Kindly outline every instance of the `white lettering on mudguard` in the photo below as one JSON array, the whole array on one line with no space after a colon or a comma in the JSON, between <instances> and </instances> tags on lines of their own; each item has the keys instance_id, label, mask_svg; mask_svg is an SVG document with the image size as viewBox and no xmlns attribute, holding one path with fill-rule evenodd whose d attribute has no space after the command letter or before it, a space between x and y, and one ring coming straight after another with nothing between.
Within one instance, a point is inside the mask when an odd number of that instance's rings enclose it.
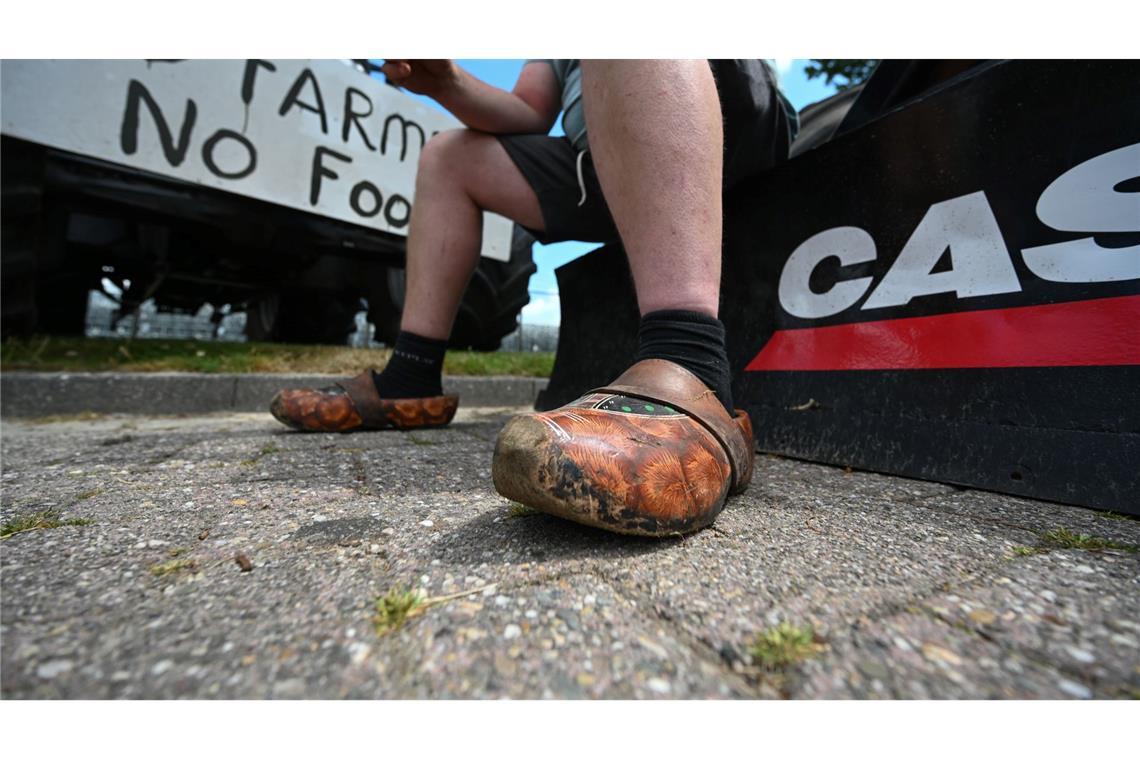
<instances>
[{"instance_id":1,"label":"white lettering on mudguard","mask_svg":"<svg viewBox=\"0 0 1140 760\"><path fill-rule=\"evenodd\" d=\"M997 222L983 192L980 191L932 205L881 282L862 306L863 310L904 305L917 296L953 292L960 298L1021 291L1021 287ZM948 247L953 268L942 272L931 272Z\"/></svg>"},{"instance_id":2,"label":"white lettering on mudguard","mask_svg":"<svg viewBox=\"0 0 1140 760\"><path fill-rule=\"evenodd\" d=\"M782 307L793 316L808 319L826 317L840 312L854 305L864 295L872 280L871 276L838 282L825 293L814 293L808 284L815 267L826 258L835 257L844 265L873 261L876 257L876 246L871 236L861 228L848 226L828 229L814 235L797 247L785 264L778 286L778 296Z\"/></svg>"},{"instance_id":3,"label":"white lettering on mudguard","mask_svg":"<svg viewBox=\"0 0 1140 760\"><path fill-rule=\"evenodd\" d=\"M1075 232L1140 232L1140 192L1116 192L1115 187L1123 182L1140 177L1140 142L1101 155L1073 167L1052 182L1040 196L1036 209L1039 219L1054 230ZM1080 283L1130 280L1140 278L1140 246L1104 249L1091 237L1022 249L1025 265L1037 276L1053 282Z\"/></svg>"}]
</instances>

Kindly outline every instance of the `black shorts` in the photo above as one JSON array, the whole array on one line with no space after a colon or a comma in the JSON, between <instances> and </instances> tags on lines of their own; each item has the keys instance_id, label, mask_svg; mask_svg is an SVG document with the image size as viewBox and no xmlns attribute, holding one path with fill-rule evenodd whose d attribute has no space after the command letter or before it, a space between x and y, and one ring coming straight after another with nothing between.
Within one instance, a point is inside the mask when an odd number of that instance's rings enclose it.
<instances>
[{"instance_id":1,"label":"black shorts","mask_svg":"<svg viewBox=\"0 0 1140 760\"><path fill-rule=\"evenodd\" d=\"M600 243L617 241L619 236L602 193L590 154L586 152L581 161L581 185L578 173L579 154L568 138L543 135L503 135L498 139L538 196L545 226L544 232L530 231L543 244L571 240ZM724 124L724 182L726 191L741 181L787 158L791 140L788 118L768 69L760 60L711 60L710 64L718 87Z\"/></svg>"}]
</instances>

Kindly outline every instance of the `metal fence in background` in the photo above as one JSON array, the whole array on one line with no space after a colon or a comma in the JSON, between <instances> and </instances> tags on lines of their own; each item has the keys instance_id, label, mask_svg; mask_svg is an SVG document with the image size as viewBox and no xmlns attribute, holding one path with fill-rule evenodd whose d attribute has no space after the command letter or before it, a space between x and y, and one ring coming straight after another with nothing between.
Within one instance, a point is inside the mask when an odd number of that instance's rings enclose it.
<instances>
[{"instance_id":1,"label":"metal fence in background","mask_svg":"<svg viewBox=\"0 0 1140 760\"><path fill-rule=\"evenodd\" d=\"M85 323L85 334L89 337L123 337L210 340L234 342L246 342L245 329L246 315L242 312L220 314L220 321L214 322L215 309L207 304L195 314L162 313L157 310L152 299L144 302L136 313L115 323L114 318L119 305L99 291L91 291ZM559 326L523 324L503 339L499 350L516 352L557 351ZM381 347L385 345L374 340L375 328L366 319L367 312L362 310L356 314L356 330L348 336L347 344L354 347Z\"/></svg>"},{"instance_id":2,"label":"metal fence in background","mask_svg":"<svg viewBox=\"0 0 1140 760\"><path fill-rule=\"evenodd\" d=\"M86 337L124 337L211 340L234 342L246 342L244 333L246 317L244 313L224 314L217 325L213 320L215 310L210 305L203 306L195 315L158 312L152 299L144 302L137 312L116 322L114 320L118 307L117 303L98 291L90 291L85 324Z\"/></svg>"},{"instance_id":3,"label":"metal fence in background","mask_svg":"<svg viewBox=\"0 0 1140 760\"><path fill-rule=\"evenodd\" d=\"M500 346L500 351L528 352L548 351L552 352L557 350L560 326L523 323L513 332L504 338Z\"/></svg>"}]
</instances>

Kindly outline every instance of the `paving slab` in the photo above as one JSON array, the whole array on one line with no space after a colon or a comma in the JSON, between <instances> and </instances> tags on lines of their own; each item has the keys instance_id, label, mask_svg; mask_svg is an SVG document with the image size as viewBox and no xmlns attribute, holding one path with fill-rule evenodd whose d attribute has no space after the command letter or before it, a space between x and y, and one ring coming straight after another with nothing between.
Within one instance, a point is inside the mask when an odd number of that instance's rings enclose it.
<instances>
[{"instance_id":1,"label":"paving slab","mask_svg":"<svg viewBox=\"0 0 1140 760\"><path fill-rule=\"evenodd\" d=\"M713 528L685 538L650 540L613 535L521 509L494 493L489 472L495 436L513 408L464 408L449 428L336 435L289 432L262 412L177 416L82 415L37 422L6 419L0 429L0 509L4 522L50 509L76 524L17 533L0 541L0 692L4 698L1129 698L1140 697L1140 582L1140 522L1078 508L760 455L753 485L729 504ZM765 666L753 651L758 635L786 622L814 635L802 658ZM376 600L405 589L429 600L400 625L384 631L376 626ZM1042 536L1059 528L1118 543L1123 549L1054 548Z\"/></svg>"}]
</instances>

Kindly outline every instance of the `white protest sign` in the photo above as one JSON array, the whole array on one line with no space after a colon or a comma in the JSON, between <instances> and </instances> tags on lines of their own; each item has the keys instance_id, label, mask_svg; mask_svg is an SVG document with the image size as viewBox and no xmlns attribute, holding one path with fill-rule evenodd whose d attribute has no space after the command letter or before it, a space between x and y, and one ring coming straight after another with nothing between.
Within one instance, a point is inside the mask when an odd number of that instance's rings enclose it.
<instances>
[{"instance_id":1,"label":"white protest sign","mask_svg":"<svg viewBox=\"0 0 1140 760\"><path fill-rule=\"evenodd\" d=\"M233 60L5 61L0 69L0 122L6 135L395 234L406 235L414 196L416 165L424 144L434 133L462 126L456 119L366 75L341 60ZM483 255L506 262L510 256L511 222L489 213L484 218Z\"/></svg>"}]
</instances>

